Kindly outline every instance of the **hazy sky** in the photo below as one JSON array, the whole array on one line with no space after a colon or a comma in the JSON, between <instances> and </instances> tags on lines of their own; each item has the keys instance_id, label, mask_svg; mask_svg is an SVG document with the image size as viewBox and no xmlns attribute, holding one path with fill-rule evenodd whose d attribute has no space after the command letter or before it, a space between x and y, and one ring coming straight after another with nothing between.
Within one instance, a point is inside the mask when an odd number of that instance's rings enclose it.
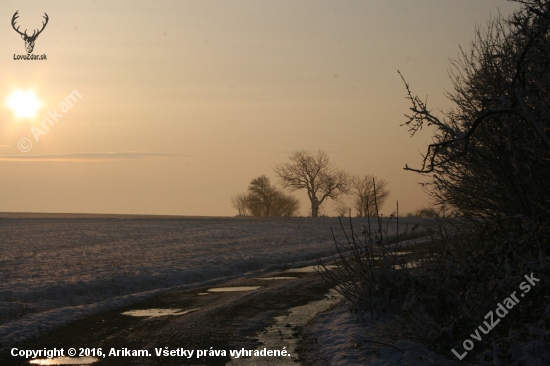
<instances>
[{"instance_id":1,"label":"hazy sky","mask_svg":"<svg viewBox=\"0 0 550 366\"><path fill-rule=\"evenodd\" d=\"M459 46L468 47L476 25L484 25L490 16L509 13L518 6L503 0L318 0L118 1L2 1L0 5L0 169L1 173L0 212L70 212L199 215L236 215L229 197L246 190L250 180L264 173L276 182L272 168L297 150L326 150L334 164L354 174L373 174L388 181L391 195L383 212L390 213L397 199L403 213L427 204L427 198L417 183L426 178L403 170L404 165L418 166L431 134L429 130L412 139L402 124L408 111L405 88L396 70L401 70L416 94L429 96L429 107L450 108L443 94L451 88L449 58L457 58ZM33 90L42 104L35 119L18 119L4 101L14 90ZM24 42L11 26L11 18L18 9L20 30L39 28L45 11L50 21L37 39L33 55L47 54L47 60L14 60L14 55L26 54ZM40 125L48 111L52 112L74 90L82 96L48 132ZM306 192L298 192L304 216L309 211ZM23 153L17 146L24 137L32 142L31 150ZM33 126L46 132L36 141L31 130Z\"/></svg>"}]
</instances>

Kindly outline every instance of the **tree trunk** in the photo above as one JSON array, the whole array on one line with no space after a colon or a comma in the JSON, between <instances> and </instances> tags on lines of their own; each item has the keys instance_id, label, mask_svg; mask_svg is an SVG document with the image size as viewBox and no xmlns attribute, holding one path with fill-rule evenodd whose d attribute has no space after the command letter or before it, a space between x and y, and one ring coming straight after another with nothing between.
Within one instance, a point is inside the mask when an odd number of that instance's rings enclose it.
<instances>
[{"instance_id":1,"label":"tree trunk","mask_svg":"<svg viewBox=\"0 0 550 366\"><path fill-rule=\"evenodd\" d=\"M318 217L318 211L321 203L315 199L316 200L312 200L311 206L312 212L312 217Z\"/></svg>"}]
</instances>

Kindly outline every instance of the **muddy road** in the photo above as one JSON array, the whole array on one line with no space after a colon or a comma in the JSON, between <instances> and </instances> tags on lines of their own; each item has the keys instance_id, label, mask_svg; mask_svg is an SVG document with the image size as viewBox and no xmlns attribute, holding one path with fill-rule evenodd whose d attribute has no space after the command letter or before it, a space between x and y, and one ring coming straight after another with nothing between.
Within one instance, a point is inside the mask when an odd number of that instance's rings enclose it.
<instances>
[{"instance_id":1,"label":"muddy road","mask_svg":"<svg viewBox=\"0 0 550 366\"><path fill-rule=\"evenodd\" d=\"M63 349L65 357L69 348L90 350L90 356L100 348L104 357L100 357L68 360L74 364L91 364L95 366L118 365L225 365L229 363L237 365L298 365L306 362L301 357L305 354L301 340L301 334L308 321L317 313L329 309L340 301L316 271L303 272L279 272L261 277L236 279L214 287L167 293L146 301L113 311L94 315L67 325L43 337L17 345L18 350ZM272 350L285 351L281 357L231 357L230 352L249 350ZM9 352L0 354L0 365L30 365L29 359L13 356ZM66 364L67 360L35 360L32 364ZM147 350L148 356L129 356L132 350ZM174 351L174 356L156 356L160 350ZM188 353L182 355L183 350L194 351L190 358ZM227 293L222 287L230 287Z\"/></svg>"}]
</instances>

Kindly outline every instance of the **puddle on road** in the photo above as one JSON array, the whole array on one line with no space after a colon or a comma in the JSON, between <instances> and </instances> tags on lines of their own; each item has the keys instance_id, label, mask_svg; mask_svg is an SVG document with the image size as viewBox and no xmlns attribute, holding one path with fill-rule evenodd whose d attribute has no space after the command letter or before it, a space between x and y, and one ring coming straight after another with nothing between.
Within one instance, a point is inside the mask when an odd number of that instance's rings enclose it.
<instances>
[{"instance_id":1,"label":"puddle on road","mask_svg":"<svg viewBox=\"0 0 550 366\"><path fill-rule=\"evenodd\" d=\"M406 262L404 265L404 267L409 269L416 268L421 265L421 262L419 261L414 261L412 262ZM398 270L404 268L400 265L394 265L393 267Z\"/></svg>"},{"instance_id":2,"label":"puddle on road","mask_svg":"<svg viewBox=\"0 0 550 366\"><path fill-rule=\"evenodd\" d=\"M413 254L413 252L399 252L395 253L388 253L387 255L388 259L391 259L395 257L400 257L398 256ZM362 257L363 260L373 259L376 260L383 260L384 256L380 256L376 255L378 256L368 257Z\"/></svg>"},{"instance_id":3,"label":"puddle on road","mask_svg":"<svg viewBox=\"0 0 550 366\"><path fill-rule=\"evenodd\" d=\"M388 257L396 256L400 256L405 255L414 254L414 252L390 252L386 253ZM373 259L374 258L383 258L383 254L385 253L381 253L377 252L379 253L373 253L374 255Z\"/></svg>"},{"instance_id":4,"label":"puddle on road","mask_svg":"<svg viewBox=\"0 0 550 366\"><path fill-rule=\"evenodd\" d=\"M233 359L226 365L235 366L243 365L246 366L268 366L291 365L297 365L297 359L298 355L296 351L300 338L298 336L297 327L302 328L313 318L318 314L327 310L341 301L343 297L334 290L332 288L326 295L325 299L311 302L307 304L289 309L289 315L283 316L275 317L276 323L256 335L257 341L261 345L256 349L279 350L283 350L283 346L291 356L256 357L240 358Z\"/></svg>"},{"instance_id":5,"label":"puddle on road","mask_svg":"<svg viewBox=\"0 0 550 366\"><path fill-rule=\"evenodd\" d=\"M125 315L137 317L152 317L173 316L177 316L182 315L198 310L198 308L194 308L183 311L180 309L150 309L134 310L123 312L122 315Z\"/></svg>"},{"instance_id":6,"label":"puddle on road","mask_svg":"<svg viewBox=\"0 0 550 366\"><path fill-rule=\"evenodd\" d=\"M199 296L209 295L209 293L207 292L201 292L203 293L198 293Z\"/></svg>"},{"instance_id":7,"label":"puddle on road","mask_svg":"<svg viewBox=\"0 0 550 366\"><path fill-rule=\"evenodd\" d=\"M263 286L238 286L234 287L229 287L211 288L206 291L210 292L232 292L251 291L256 290L262 287Z\"/></svg>"},{"instance_id":8,"label":"puddle on road","mask_svg":"<svg viewBox=\"0 0 550 366\"><path fill-rule=\"evenodd\" d=\"M290 280L298 278L296 277L287 277L282 276L278 277L257 277L254 279L265 280Z\"/></svg>"},{"instance_id":9,"label":"puddle on road","mask_svg":"<svg viewBox=\"0 0 550 366\"><path fill-rule=\"evenodd\" d=\"M298 268L288 269L284 271L286 272L290 272L307 273L311 273L321 271L325 270L324 269L323 267L316 265L312 266L310 266ZM335 265L327 265L325 269L329 270L335 269L339 266Z\"/></svg>"},{"instance_id":10,"label":"puddle on road","mask_svg":"<svg viewBox=\"0 0 550 366\"><path fill-rule=\"evenodd\" d=\"M93 357L56 357L58 358L42 359L36 359L29 361L30 364L35 365L88 365L94 363L100 359Z\"/></svg>"}]
</instances>

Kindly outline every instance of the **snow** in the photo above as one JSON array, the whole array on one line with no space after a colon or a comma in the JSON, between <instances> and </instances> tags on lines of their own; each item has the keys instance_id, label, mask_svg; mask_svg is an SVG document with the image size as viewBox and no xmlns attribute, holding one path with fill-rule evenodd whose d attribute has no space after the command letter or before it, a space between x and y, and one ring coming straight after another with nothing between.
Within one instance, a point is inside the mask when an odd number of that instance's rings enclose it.
<instances>
[{"instance_id":1,"label":"snow","mask_svg":"<svg viewBox=\"0 0 550 366\"><path fill-rule=\"evenodd\" d=\"M338 233L342 231L336 218L277 218L271 219L247 218L153 217L149 216L0 214L0 350L91 314L118 308L170 291L217 285L237 275L255 276L288 268L315 264L315 258L329 256L334 247L330 226ZM400 219L403 230L406 224L421 223L423 219ZM354 227L362 227L366 220L353 218ZM19 318L16 313L26 310L28 314Z\"/></svg>"},{"instance_id":2,"label":"snow","mask_svg":"<svg viewBox=\"0 0 550 366\"><path fill-rule=\"evenodd\" d=\"M323 314L319 314L306 330L306 334L310 337L316 338L317 342L315 349L320 358L316 364L325 364L333 366L367 365L372 366L408 365L413 366L448 365L458 365L455 361L446 359L417 344L402 340L391 345L383 346L369 342L368 332L369 328L357 324L355 316L351 314L346 304L342 303L333 311Z\"/></svg>"}]
</instances>

